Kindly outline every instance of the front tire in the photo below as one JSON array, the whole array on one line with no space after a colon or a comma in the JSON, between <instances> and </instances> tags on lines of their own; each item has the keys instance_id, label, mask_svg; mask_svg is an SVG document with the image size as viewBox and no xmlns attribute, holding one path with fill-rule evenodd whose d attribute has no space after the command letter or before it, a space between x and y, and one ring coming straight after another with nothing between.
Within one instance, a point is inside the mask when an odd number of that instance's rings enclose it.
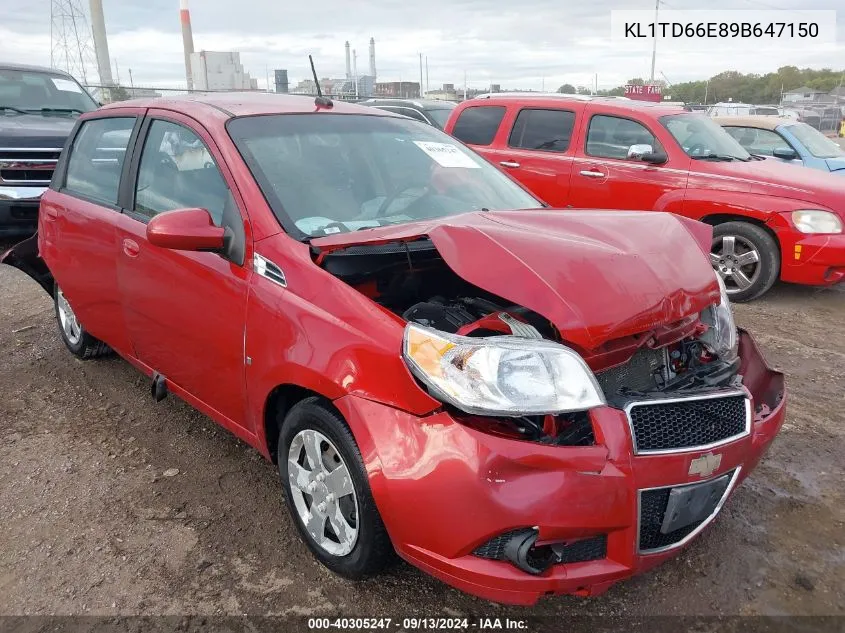
<instances>
[{"instance_id":1,"label":"front tire","mask_svg":"<svg viewBox=\"0 0 845 633\"><path fill-rule=\"evenodd\" d=\"M285 492L286 504L301 536L317 559L333 572L350 579L359 579L379 572L395 560L395 553L372 496L362 458L354 438L342 417L335 410L323 405L318 398L309 398L292 407L281 426L278 447L278 466Z\"/></svg>"},{"instance_id":2,"label":"front tire","mask_svg":"<svg viewBox=\"0 0 845 633\"><path fill-rule=\"evenodd\" d=\"M778 279L780 270L780 252L776 240L762 227L747 222L735 221L714 226L711 250L711 264L724 281L731 302L750 301L759 297L769 290Z\"/></svg>"},{"instance_id":3,"label":"front tire","mask_svg":"<svg viewBox=\"0 0 845 633\"><path fill-rule=\"evenodd\" d=\"M79 321L58 284L54 284L54 303L57 322L61 339L72 354L81 359L86 360L110 354L111 350L105 343L87 333Z\"/></svg>"}]
</instances>

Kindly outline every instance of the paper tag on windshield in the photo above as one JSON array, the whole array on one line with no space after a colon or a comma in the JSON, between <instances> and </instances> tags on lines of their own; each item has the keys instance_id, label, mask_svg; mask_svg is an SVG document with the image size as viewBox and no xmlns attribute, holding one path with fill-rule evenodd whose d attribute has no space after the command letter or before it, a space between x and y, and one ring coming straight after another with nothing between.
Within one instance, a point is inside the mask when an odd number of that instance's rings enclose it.
<instances>
[{"instance_id":1,"label":"paper tag on windshield","mask_svg":"<svg viewBox=\"0 0 845 633\"><path fill-rule=\"evenodd\" d=\"M82 93L82 89L73 81L65 79L60 78L50 77L51 81L58 90L71 92Z\"/></svg>"},{"instance_id":2,"label":"paper tag on windshield","mask_svg":"<svg viewBox=\"0 0 845 633\"><path fill-rule=\"evenodd\" d=\"M471 157L464 153L455 145L448 143L433 142L413 141L417 146L434 160L441 166L449 168L480 168L480 165L474 161Z\"/></svg>"}]
</instances>

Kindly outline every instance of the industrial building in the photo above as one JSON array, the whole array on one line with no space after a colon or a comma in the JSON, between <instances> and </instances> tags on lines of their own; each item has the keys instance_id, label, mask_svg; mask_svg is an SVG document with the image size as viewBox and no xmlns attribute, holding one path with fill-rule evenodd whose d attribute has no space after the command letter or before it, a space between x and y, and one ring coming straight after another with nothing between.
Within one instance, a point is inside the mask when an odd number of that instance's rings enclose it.
<instances>
[{"instance_id":1,"label":"industrial building","mask_svg":"<svg viewBox=\"0 0 845 633\"><path fill-rule=\"evenodd\" d=\"M420 84L417 82L401 81L395 81L391 82L384 82L376 83L375 88L374 95L378 97L399 98L409 99L420 97Z\"/></svg>"},{"instance_id":2,"label":"industrial building","mask_svg":"<svg viewBox=\"0 0 845 633\"><path fill-rule=\"evenodd\" d=\"M249 73L245 71L240 61L240 56L238 52L216 52L204 50L190 54L191 76L193 83L193 89L201 91L232 90L254 90L258 88L257 79L250 77Z\"/></svg>"},{"instance_id":3,"label":"industrial building","mask_svg":"<svg viewBox=\"0 0 845 633\"><path fill-rule=\"evenodd\" d=\"M276 93L287 94L289 91L289 86L288 71L285 69L276 69L274 72L274 84Z\"/></svg>"}]
</instances>

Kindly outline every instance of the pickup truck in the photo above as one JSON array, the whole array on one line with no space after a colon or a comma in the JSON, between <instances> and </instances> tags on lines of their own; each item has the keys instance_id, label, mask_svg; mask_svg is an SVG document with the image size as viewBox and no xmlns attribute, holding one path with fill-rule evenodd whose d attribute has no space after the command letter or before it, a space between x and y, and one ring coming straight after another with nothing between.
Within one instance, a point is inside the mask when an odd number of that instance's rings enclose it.
<instances>
[{"instance_id":1,"label":"pickup truck","mask_svg":"<svg viewBox=\"0 0 845 633\"><path fill-rule=\"evenodd\" d=\"M543 97L494 95L464 102L452 112L444 130L467 144L554 208L586 208L667 211L713 225L711 263L723 279L732 301L747 301L763 295L777 280L812 285L832 285L845 278L845 189L839 176L795 168L751 155L711 118L678 107L624 100L573 96Z\"/></svg>"},{"instance_id":2,"label":"pickup truck","mask_svg":"<svg viewBox=\"0 0 845 633\"><path fill-rule=\"evenodd\" d=\"M0 63L0 236L23 236L35 233L40 197L50 182L63 146L79 115L97 108L98 104L71 75L55 69L25 65Z\"/></svg>"}]
</instances>

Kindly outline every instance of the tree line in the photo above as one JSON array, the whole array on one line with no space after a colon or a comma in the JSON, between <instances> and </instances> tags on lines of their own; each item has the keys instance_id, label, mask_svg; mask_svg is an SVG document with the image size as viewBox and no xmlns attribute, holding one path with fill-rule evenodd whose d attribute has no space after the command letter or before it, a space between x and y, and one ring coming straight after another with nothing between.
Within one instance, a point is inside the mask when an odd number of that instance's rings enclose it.
<instances>
[{"instance_id":1,"label":"tree line","mask_svg":"<svg viewBox=\"0 0 845 633\"><path fill-rule=\"evenodd\" d=\"M780 104L782 93L804 86L814 89L829 92L835 88L845 85L845 70L798 68L794 66L783 66L775 72L764 74L745 74L735 71L725 71L705 80L677 83L669 85L663 80L653 82L664 86L663 94L671 96L671 100L692 103L712 103L731 99L735 102L742 102L758 104ZM556 92L567 94L592 94L589 87L564 84ZM599 90L598 94L604 96L624 96L624 85L609 90ZM625 83L642 85L648 82L641 78L633 78Z\"/></svg>"}]
</instances>

